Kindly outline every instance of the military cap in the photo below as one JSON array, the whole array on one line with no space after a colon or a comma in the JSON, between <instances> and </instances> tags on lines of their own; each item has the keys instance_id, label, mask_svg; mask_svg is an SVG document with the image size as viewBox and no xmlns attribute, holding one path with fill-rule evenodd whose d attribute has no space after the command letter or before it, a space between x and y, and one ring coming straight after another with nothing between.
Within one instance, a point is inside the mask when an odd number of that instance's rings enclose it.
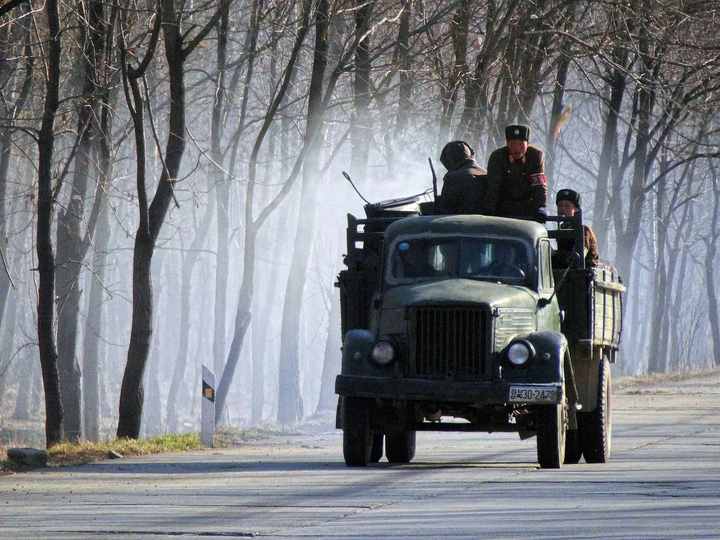
<instances>
[{"instance_id":1,"label":"military cap","mask_svg":"<svg viewBox=\"0 0 720 540\"><path fill-rule=\"evenodd\" d=\"M469 159L474 157L475 153L474 149L467 143L463 141L453 141L446 144L441 153L440 160L448 171L453 171L460 165Z\"/></svg>"},{"instance_id":2,"label":"military cap","mask_svg":"<svg viewBox=\"0 0 720 540\"><path fill-rule=\"evenodd\" d=\"M530 127L525 125L511 125L506 127L505 131L506 139L507 141L516 139L519 140L529 141Z\"/></svg>"},{"instance_id":3,"label":"military cap","mask_svg":"<svg viewBox=\"0 0 720 540\"><path fill-rule=\"evenodd\" d=\"M579 210L581 207L581 197L579 193L571 189L562 189L557 193L556 198L556 204L563 200L569 201L575 205Z\"/></svg>"}]
</instances>

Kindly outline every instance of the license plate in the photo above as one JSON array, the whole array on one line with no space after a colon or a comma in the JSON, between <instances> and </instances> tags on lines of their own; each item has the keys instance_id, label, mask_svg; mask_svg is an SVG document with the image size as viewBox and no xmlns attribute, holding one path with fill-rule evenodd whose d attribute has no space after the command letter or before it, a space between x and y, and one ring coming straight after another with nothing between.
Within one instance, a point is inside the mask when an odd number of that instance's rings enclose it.
<instances>
[{"instance_id":1,"label":"license plate","mask_svg":"<svg viewBox=\"0 0 720 540\"><path fill-rule=\"evenodd\" d=\"M509 401L512 402L535 403L557 403L557 388L538 388L515 386L510 386Z\"/></svg>"}]
</instances>

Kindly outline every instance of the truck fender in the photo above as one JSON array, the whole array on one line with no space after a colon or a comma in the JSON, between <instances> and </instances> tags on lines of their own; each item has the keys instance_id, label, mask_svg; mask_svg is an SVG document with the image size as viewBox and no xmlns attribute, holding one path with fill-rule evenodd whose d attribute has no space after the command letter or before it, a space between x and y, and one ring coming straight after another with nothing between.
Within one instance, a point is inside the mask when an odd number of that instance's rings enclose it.
<instances>
[{"instance_id":1,"label":"truck fender","mask_svg":"<svg viewBox=\"0 0 720 540\"><path fill-rule=\"evenodd\" d=\"M544 331L533 332L524 336L519 336L515 339L523 339L531 343L535 349L535 362L531 367L537 376L543 379L541 382L560 382L564 381L566 377L565 368L565 354L568 348L568 344L564 335L560 332Z\"/></svg>"},{"instance_id":2,"label":"truck fender","mask_svg":"<svg viewBox=\"0 0 720 540\"><path fill-rule=\"evenodd\" d=\"M534 346L536 353L537 371L535 375L548 379L543 382L559 382L564 381L570 410L570 417L571 429L575 423L576 405L579 401L575 375L571 359L568 341L562 333L549 331L532 332L521 338L530 342Z\"/></svg>"},{"instance_id":3,"label":"truck fender","mask_svg":"<svg viewBox=\"0 0 720 540\"><path fill-rule=\"evenodd\" d=\"M374 333L367 330L359 329L350 330L346 333L342 351L342 374L349 374L358 372L358 365L369 358L373 347L376 342L376 337Z\"/></svg>"}]
</instances>

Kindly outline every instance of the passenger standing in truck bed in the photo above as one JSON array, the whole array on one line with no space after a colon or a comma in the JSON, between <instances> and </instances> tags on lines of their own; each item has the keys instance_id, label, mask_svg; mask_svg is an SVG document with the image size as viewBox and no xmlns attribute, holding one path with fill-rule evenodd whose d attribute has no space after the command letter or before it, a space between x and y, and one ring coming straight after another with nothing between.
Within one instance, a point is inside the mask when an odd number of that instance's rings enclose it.
<instances>
[{"instance_id":1,"label":"passenger standing in truck bed","mask_svg":"<svg viewBox=\"0 0 720 540\"><path fill-rule=\"evenodd\" d=\"M580 194L573 190L569 189L561 189L556 196L557 212L559 216L573 216L581 207L581 199ZM585 267L590 268L598 266L599 260L597 239L591 228L583 224L584 232ZM574 239L557 239L558 250L554 251L552 258L553 266L557 268L565 268L569 266L571 254L574 248ZM562 223L559 227L564 229L570 227L571 223Z\"/></svg>"},{"instance_id":2,"label":"passenger standing in truck bed","mask_svg":"<svg viewBox=\"0 0 720 540\"><path fill-rule=\"evenodd\" d=\"M544 171L543 153L540 149L529 144L530 127L522 125L511 125L505 129L507 145L496 150L491 154L488 163L486 202L489 214L504 217L516 217L535 220L542 223L546 221L547 187Z\"/></svg>"},{"instance_id":3,"label":"passenger standing in truck bed","mask_svg":"<svg viewBox=\"0 0 720 540\"><path fill-rule=\"evenodd\" d=\"M473 148L467 143L463 141L454 141L445 145L440 156L440 161L448 171L443 180L443 186L438 207L435 213L442 214L484 214L485 191L487 178L485 169L477 164Z\"/></svg>"}]
</instances>

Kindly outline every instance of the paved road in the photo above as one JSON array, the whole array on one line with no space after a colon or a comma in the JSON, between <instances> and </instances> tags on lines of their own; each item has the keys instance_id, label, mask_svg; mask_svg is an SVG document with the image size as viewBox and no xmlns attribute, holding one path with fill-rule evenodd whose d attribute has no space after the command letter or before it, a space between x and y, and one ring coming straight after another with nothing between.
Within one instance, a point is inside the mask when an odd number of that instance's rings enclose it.
<instances>
[{"instance_id":1,"label":"paved road","mask_svg":"<svg viewBox=\"0 0 720 540\"><path fill-rule=\"evenodd\" d=\"M578 464L554 471L537 469L534 439L522 442L511 434L419 434L417 457L411 465L393 466L383 463L364 469L349 469L342 464L340 432L278 438L238 448L124 459L68 469L54 469L0 478L0 538L77 539L238 538L256 536L266 538L390 538L577 539L720 539L720 371L711 376L683 382L615 389L613 455L607 465Z\"/></svg>"}]
</instances>

